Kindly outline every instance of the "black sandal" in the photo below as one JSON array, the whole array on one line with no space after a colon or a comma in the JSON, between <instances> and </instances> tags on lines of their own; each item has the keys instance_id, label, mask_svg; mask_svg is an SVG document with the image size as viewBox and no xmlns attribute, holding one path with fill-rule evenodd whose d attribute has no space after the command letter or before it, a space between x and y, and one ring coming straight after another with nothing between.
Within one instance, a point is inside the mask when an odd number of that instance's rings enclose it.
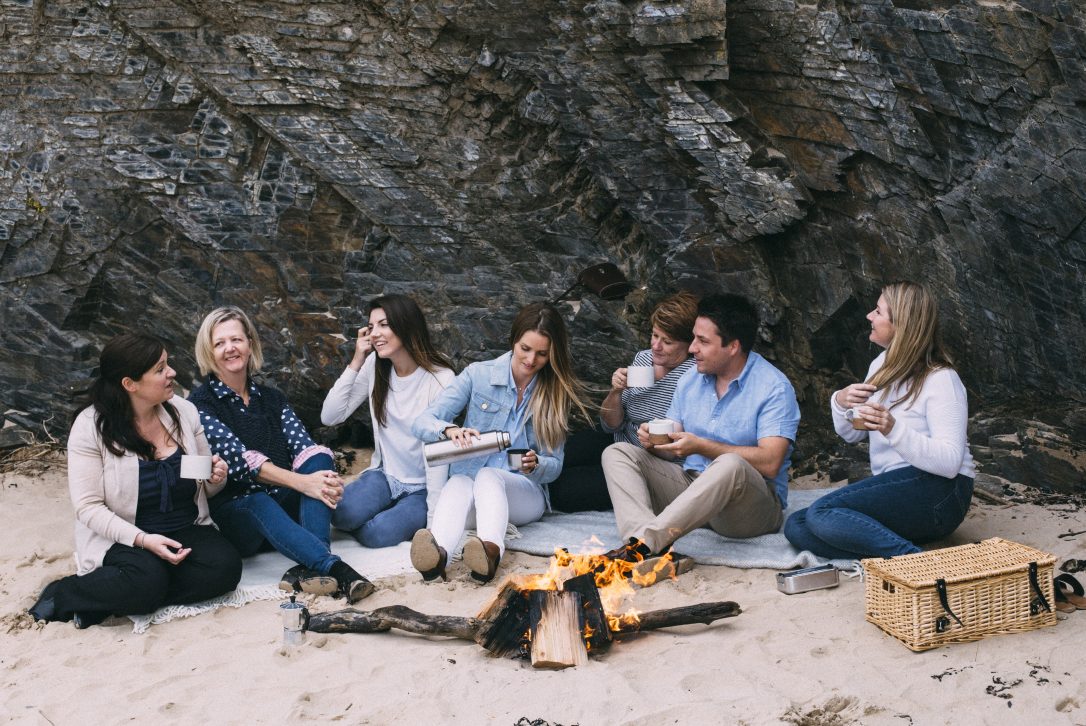
<instances>
[{"instance_id":1,"label":"black sandal","mask_svg":"<svg viewBox=\"0 0 1086 726\"><path fill-rule=\"evenodd\" d=\"M1086 592L1081 584L1071 574L1062 574L1054 578L1054 587L1057 611L1068 613L1077 610L1086 610Z\"/></svg>"}]
</instances>

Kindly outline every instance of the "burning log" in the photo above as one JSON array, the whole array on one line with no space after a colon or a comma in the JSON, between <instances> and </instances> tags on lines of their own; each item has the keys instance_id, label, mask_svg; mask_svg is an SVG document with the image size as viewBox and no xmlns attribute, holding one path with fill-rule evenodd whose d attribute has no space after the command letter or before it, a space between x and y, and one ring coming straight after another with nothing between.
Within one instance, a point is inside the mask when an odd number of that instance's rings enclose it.
<instances>
[{"instance_id":1,"label":"burning log","mask_svg":"<svg viewBox=\"0 0 1086 726\"><path fill-rule=\"evenodd\" d=\"M558 669L587 664L588 654L582 634L583 628L581 609L582 599L578 592L551 590L536 590L529 593L529 616L531 639L531 659L533 667Z\"/></svg>"},{"instance_id":2,"label":"burning log","mask_svg":"<svg viewBox=\"0 0 1086 726\"><path fill-rule=\"evenodd\" d=\"M563 584L563 591L578 592L582 599L582 619L581 626L589 650L594 653L602 653L608 650L612 642L612 633L599 591L595 583L594 573L586 573L567 580Z\"/></svg>"},{"instance_id":3,"label":"burning log","mask_svg":"<svg viewBox=\"0 0 1086 726\"><path fill-rule=\"evenodd\" d=\"M521 582L514 577L509 577L503 582L494 598L481 610L475 619L480 623L473 640L493 654L500 657L513 657L523 652L525 637L530 628L529 613L530 607Z\"/></svg>"}]
</instances>

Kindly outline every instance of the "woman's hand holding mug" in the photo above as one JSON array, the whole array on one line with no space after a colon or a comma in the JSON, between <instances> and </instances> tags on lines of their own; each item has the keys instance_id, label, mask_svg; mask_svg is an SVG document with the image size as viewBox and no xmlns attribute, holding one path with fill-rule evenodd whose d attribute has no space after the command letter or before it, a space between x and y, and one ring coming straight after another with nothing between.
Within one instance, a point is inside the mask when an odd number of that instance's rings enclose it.
<instances>
[{"instance_id":1,"label":"woman's hand holding mug","mask_svg":"<svg viewBox=\"0 0 1086 726\"><path fill-rule=\"evenodd\" d=\"M208 481L213 485L217 486L226 480L228 473L228 467L225 461L217 455L212 455L212 471Z\"/></svg>"}]
</instances>

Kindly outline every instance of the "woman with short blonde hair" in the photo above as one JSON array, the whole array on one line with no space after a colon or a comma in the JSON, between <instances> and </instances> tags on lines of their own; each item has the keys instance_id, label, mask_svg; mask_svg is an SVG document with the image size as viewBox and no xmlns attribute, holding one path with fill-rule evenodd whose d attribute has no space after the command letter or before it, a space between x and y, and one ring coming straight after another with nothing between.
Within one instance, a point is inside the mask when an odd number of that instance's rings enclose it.
<instances>
[{"instance_id":1,"label":"woman with short blonde hair","mask_svg":"<svg viewBox=\"0 0 1086 726\"><path fill-rule=\"evenodd\" d=\"M927 287L909 281L885 285L874 309L866 316L872 328L868 339L885 349L871 364L865 382L854 383L834 393L829 401L836 432L848 442L869 441L872 476L828 494L809 507L790 516L783 531L793 546L827 558L846 559L919 553L921 544L947 536L963 521L972 497L975 468L967 443L967 393L941 342L936 300Z\"/></svg>"},{"instance_id":2,"label":"woman with short blonde hair","mask_svg":"<svg viewBox=\"0 0 1086 726\"><path fill-rule=\"evenodd\" d=\"M188 396L198 409L212 449L228 462L229 474L225 488L209 500L213 520L243 556L252 555L268 545L299 564L285 572L279 587L316 594L343 595L352 603L374 592L373 585L330 550L331 514L342 496L343 482L336 471L331 450L315 443L281 392L252 380L262 364L262 349L257 331L248 316L237 307L221 307L206 315L197 336L195 353L205 382Z\"/></svg>"}]
</instances>

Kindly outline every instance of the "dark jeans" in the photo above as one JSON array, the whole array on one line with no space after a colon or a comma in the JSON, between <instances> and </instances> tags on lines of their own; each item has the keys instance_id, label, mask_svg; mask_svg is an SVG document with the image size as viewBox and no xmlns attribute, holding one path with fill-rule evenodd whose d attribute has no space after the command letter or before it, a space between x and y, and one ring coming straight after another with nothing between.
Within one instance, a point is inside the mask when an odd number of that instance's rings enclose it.
<instances>
[{"instance_id":1,"label":"dark jeans","mask_svg":"<svg viewBox=\"0 0 1086 726\"><path fill-rule=\"evenodd\" d=\"M242 563L238 552L215 527L191 525L166 535L192 550L178 565L172 565L149 551L115 543L107 552L101 567L82 576L71 575L50 585L55 604L56 620L69 621L75 613L106 613L116 615L126 615L150 613L165 605L194 603L219 596L235 589L241 577Z\"/></svg>"},{"instance_id":2,"label":"dark jeans","mask_svg":"<svg viewBox=\"0 0 1086 726\"><path fill-rule=\"evenodd\" d=\"M426 527L427 509L427 493L425 488L393 498L386 476L380 468L364 471L358 479L345 487L343 497L333 514L332 523L339 529L350 532L363 546L371 548L389 547L408 540L419 530Z\"/></svg>"},{"instance_id":3,"label":"dark jeans","mask_svg":"<svg viewBox=\"0 0 1086 726\"><path fill-rule=\"evenodd\" d=\"M613 509L601 464L603 450L615 442L613 434L595 430L585 430L569 436L565 445L563 469L559 477L548 485L551 508L563 512L594 511L605 511Z\"/></svg>"},{"instance_id":4,"label":"dark jeans","mask_svg":"<svg viewBox=\"0 0 1086 726\"><path fill-rule=\"evenodd\" d=\"M809 507L790 516L784 526L784 534L797 549L810 551L822 557L834 559L856 559L868 557L888 557L921 551L917 544L939 539L949 535L961 524L969 507L973 490L973 479L962 475L949 479L908 466L864 479L827 494Z\"/></svg>"},{"instance_id":5,"label":"dark jeans","mask_svg":"<svg viewBox=\"0 0 1086 726\"><path fill-rule=\"evenodd\" d=\"M332 510L322 502L285 487L279 489L274 495L263 492L250 493L221 504L213 514L214 520L243 558L269 547L300 564L326 574L340 558L330 552L330 527ZM334 464L327 454L317 454L302 464L297 471L304 474L325 470L334 470Z\"/></svg>"}]
</instances>

